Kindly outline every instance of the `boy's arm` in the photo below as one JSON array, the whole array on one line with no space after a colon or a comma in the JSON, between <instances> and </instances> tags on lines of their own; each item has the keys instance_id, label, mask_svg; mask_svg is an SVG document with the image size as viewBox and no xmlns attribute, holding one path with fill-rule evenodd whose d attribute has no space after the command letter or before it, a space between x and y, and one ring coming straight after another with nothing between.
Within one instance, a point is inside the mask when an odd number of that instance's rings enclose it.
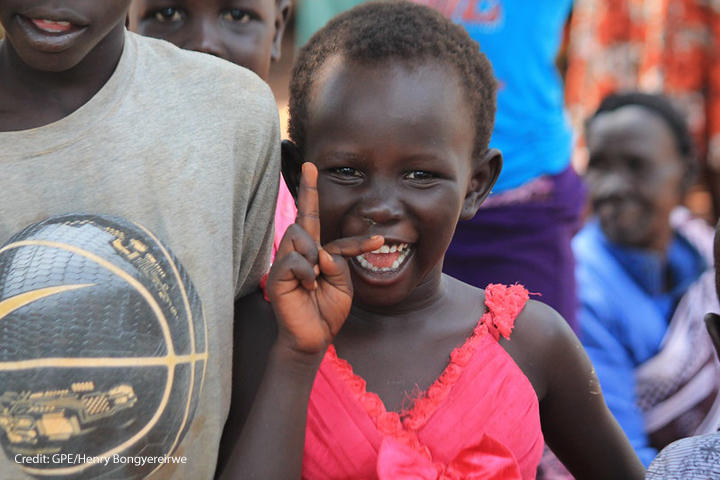
<instances>
[{"instance_id":1,"label":"boy's arm","mask_svg":"<svg viewBox=\"0 0 720 480\"><path fill-rule=\"evenodd\" d=\"M219 448L217 476L223 472L232 452L236 445L263 377L271 349L277 337L277 326L271 306L265 299L262 290L259 289L235 301L233 340L232 391L230 408Z\"/></svg>"},{"instance_id":2,"label":"boy's arm","mask_svg":"<svg viewBox=\"0 0 720 480\"><path fill-rule=\"evenodd\" d=\"M547 443L558 457L578 480L595 479L644 479L644 468L625 435L605 404L600 386L592 365L579 341L562 317L546 305L531 301L517 319L515 330L506 348L530 379L538 394L543 432Z\"/></svg>"}]
</instances>

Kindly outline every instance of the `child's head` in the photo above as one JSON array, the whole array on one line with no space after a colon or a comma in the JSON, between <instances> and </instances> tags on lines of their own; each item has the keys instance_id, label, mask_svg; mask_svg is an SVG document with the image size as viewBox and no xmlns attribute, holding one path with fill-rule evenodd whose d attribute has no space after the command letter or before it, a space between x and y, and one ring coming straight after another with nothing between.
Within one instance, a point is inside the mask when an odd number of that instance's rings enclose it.
<instances>
[{"instance_id":1,"label":"child's head","mask_svg":"<svg viewBox=\"0 0 720 480\"><path fill-rule=\"evenodd\" d=\"M338 238L369 234L383 235L386 243L381 251L365 254L350 260L356 303L377 306L396 305L406 299L431 297L441 274L442 260L459 218L471 218L499 174L502 159L498 151L487 148L493 122L495 85L490 64L464 30L429 8L403 2L367 3L337 17L311 39L299 56L291 84L291 136L298 145L284 144L284 172L290 184L296 183L299 158L317 165L323 245Z\"/></svg>"},{"instance_id":2,"label":"child's head","mask_svg":"<svg viewBox=\"0 0 720 480\"><path fill-rule=\"evenodd\" d=\"M85 2L70 0L43 1L13 0L1 0L0 5L0 22L5 30L5 38L3 48L11 49L18 58L28 66L37 70L53 72L67 71L77 66L93 51L102 56L104 50L114 51L118 48L108 48L112 43L114 47L121 46L124 33L124 23L130 0L96 0ZM109 58L108 61L116 62L118 58Z\"/></svg>"},{"instance_id":3,"label":"child's head","mask_svg":"<svg viewBox=\"0 0 720 480\"><path fill-rule=\"evenodd\" d=\"M628 246L664 250L670 235L669 218L671 210L681 203L694 178L696 163L692 140L684 118L664 96L633 92L611 95L605 98L598 109L586 123L586 138L589 154L589 160L586 177L594 210L605 233L611 241Z\"/></svg>"},{"instance_id":4,"label":"child's head","mask_svg":"<svg viewBox=\"0 0 720 480\"><path fill-rule=\"evenodd\" d=\"M464 89L465 100L472 114L471 120L476 131L475 154L480 155L487 149L494 122L496 85L491 65L477 43L471 39L463 27L456 25L432 9L407 2L379 2L361 5L336 17L312 37L300 51L294 67L290 89L291 93L289 133L294 143L304 152L307 132L308 114L312 97L313 86L329 60L341 58L345 61L368 66L394 64L411 68L432 63L445 71L449 78L459 79Z\"/></svg>"},{"instance_id":5,"label":"child's head","mask_svg":"<svg viewBox=\"0 0 720 480\"><path fill-rule=\"evenodd\" d=\"M167 40L182 48L211 54L248 68L258 74L262 79L267 79L271 62L280 58L280 50L282 38L289 14L291 0L133 0L128 17L130 29L144 35Z\"/></svg>"},{"instance_id":6,"label":"child's head","mask_svg":"<svg viewBox=\"0 0 720 480\"><path fill-rule=\"evenodd\" d=\"M720 356L720 313L713 312L705 314L705 320L707 328L719 358ZM720 268L717 267L720 266L720 220L715 228L714 249L715 278L716 294L720 301Z\"/></svg>"}]
</instances>

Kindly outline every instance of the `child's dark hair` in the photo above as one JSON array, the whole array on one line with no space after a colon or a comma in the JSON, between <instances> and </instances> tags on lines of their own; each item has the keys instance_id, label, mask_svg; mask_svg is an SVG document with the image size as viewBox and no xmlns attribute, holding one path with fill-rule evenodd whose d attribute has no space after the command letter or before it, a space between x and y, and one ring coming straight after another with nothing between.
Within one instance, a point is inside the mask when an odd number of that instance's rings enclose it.
<instances>
[{"instance_id":1,"label":"child's dark hair","mask_svg":"<svg viewBox=\"0 0 720 480\"><path fill-rule=\"evenodd\" d=\"M423 65L430 60L453 67L465 91L465 97L475 118L476 132L474 157L484 153L487 149L494 122L495 109L496 83L491 64L484 54L480 52L478 43L472 40L464 28L455 24L433 9L404 1L383 1L364 4L337 16L313 36L300 51L293 70L290 86L289 135L300 151L304 155L308 108L312 87L320 69L331 56L338 55L347 60L358 63L376 65L392 60L398 60L409 66Z\"/></svg>"},{"instance_id":2,"label":"child's dark hair","mask_svg":"<svg viewBox=\"0 0 720 480\"><path fill-rule=\"evenodd\" d=\"M650 94L633 91L629 92L610 94L604 98L595 113L585 121L585 134L588 139L591 125L603 113L614 111L627 106L639 106L645 108L658 115L663 119L673 132L678 150L686 166L686 177L683 182L684 189L689 188L694 180L698 168L694 141L691 135L685 118L666 96L658 94Z\"/></svg>"}]
</instances>

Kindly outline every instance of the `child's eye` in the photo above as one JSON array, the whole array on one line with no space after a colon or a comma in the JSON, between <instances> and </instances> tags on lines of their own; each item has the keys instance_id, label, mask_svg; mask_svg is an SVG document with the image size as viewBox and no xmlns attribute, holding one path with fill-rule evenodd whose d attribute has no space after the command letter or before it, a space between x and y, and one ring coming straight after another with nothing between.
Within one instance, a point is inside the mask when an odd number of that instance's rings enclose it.
<instances>
[{"instance_id":1,"label":"child's eye","mask_svg":"<svg viewBox=\"0 0 720 480\"><path fill-rule=\"evenodd\" d=\"M638 174L642 173L645 169L645 162L638 158L630 158L627 163L628 168L632 174Z\"/></svg>"},{"instance_id":2,"label":"child's eye","mask_svg":"<svg viewBox=\"0 0 720 480\"><path fill-rule=\"evenodd\" d=\"M609 166L608 162L603 159L597 158L590 156L587 169L598 172L605 172L609 170Z\"/></svg>"},{"instance_id":3,"label":"child's eye","mask_svg":"<svg viewBox=\"0 0 720 480\"><path fill-rule=\"evenodd\" d=\"M167 23L180 21L184 16L182 10L172 7L165 7L154 12L152 17L159 22Z\"/></svg>"},{"instance_id":4,"label":"child's eye","mask_svg":"<svg viewBox=\"0 0 720 480\"><path fill-rule=\"evenodd\" d=\"M435 174L425 171L414 171L407 174L406 178L413 180L422 181L428 181L437 178Z\"/></svg>"},{"instance_id":5,"label":"child's eye","mask_svg":"<svg viewBox=\"0 0 720 480\"><path fill-rule=\"evenodd\" d=\"M221 15L221 18L226 21L234 22L239 23L248 23L252 18L250 13L244 10L237 8L233 8L228 10Z\"/></svg>"},{"instance_id":6,"label":"child's eye","mask_svg":"<svg viewBox=\"0 0 720 480\"><path fill-rule=\"evenodd\" d=\"M361 176L361 173L357 170L353 168L349 167L339 167L330 169L330 173L336 177L345 178L356 178Z\"/></svg>"}]
</instances>

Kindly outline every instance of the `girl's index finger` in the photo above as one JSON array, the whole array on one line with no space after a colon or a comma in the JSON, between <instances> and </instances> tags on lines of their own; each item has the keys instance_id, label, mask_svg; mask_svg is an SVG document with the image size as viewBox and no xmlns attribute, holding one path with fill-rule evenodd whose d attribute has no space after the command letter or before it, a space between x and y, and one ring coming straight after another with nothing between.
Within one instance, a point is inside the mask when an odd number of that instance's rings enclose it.
<instances>
[{"instance_id":1,"label":"girl's index finger","mask_svg":"<svg viewBox=\"0 0 720 480\"><path fill-rule=\"evenodd\" d=\"M317 186L318 171L315 165L309 162L302 164L302 174L298 194L298 213L296 219L296 223L302 227L311 237L317 245L320 245L320 231L319 200Z\"/></svg>"}]
</instances>

